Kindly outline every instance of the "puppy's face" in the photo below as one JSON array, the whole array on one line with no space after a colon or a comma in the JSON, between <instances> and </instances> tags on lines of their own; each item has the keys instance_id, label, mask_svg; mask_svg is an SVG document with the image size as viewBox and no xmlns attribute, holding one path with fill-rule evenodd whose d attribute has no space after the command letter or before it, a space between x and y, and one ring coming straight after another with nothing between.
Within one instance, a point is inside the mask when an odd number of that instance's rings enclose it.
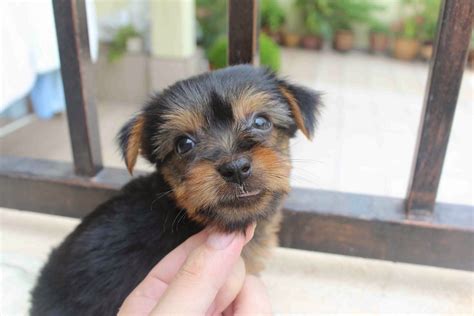
<instances>
[{"instance_id":1,"label":"puppy's face","mask_svg":"<svg viewBox=\"0 0 474 316\"><path fill-rule=\"evenodd\" d=\"M178 206L186 209L189 217L205 225L212 225L223 231L243 230L252 222L268 216L278 208L283 198L289 191L289 177L291 167L288 148L289 139L299 127L307 137L311 137L314 127L319 95L304 88L288 84L266 70L249 66L237 66L199 76L177 83L149 102L145 108L122 129L119 137L127 167L131 173L139 151L157 167L171 187Z\"/></svg>"}]
</instances>

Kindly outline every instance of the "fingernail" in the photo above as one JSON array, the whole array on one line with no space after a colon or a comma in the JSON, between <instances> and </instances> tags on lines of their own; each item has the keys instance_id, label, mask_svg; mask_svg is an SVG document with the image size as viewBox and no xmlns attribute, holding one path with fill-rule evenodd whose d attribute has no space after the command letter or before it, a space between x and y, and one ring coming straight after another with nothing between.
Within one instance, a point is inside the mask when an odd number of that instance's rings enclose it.
<instances>
[{"instance_id":1,"label":"fingernail","mask_svg":"<svg viewBox=\"0 0 474 316\"><path fill-rule=\"evenodd\" d=\"M217 250L221 250L226 248L231 244L235 237L235 233L228 234L218 233L214 233L210 234L207 240L207 245Z\"/></svg>"},{"instance_id":2,"label":"fingernail","mask_svg":"<svg viewBox=\"0 0 474 316\"><path fill-rule=\"evenodd\" d=\"M252 239L254 235L255 229L257 225L256 223L252 223L246 230L245 235L245 242L247 243Z\"/></svg>"}]
</instances>

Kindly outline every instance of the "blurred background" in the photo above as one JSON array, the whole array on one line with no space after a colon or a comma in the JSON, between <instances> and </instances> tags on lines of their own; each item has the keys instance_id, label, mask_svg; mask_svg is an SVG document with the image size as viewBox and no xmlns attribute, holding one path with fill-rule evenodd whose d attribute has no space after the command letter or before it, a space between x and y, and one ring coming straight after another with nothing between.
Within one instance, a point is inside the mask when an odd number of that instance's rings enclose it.
<instances>
[{"instance_id":1,"label":"blurred background","mask_svg":"<svg viewBox=\"0 0 474 316\"><path fill-rule=\"evenodd\" d=\"M295 82L309 86L323 92L325 106L314 142L310 143L300 136L292 142L293 155L296 159L292 180L295 186L400 197L405 196L413 155L439 9L440 0L262 0L260 6L260 62ZM159 91L177 80L226 65L227 0L155 0L151 1L115 0L87 1L90 48L95 70L95 83L103 157L105 166L124 167L115 148L114 137L122 123L144 103L152 92ZM49 1L8 1L3 3L2 18L3 73L0 126L0 145L3 154L68 161L72 160L67 130L52 7ZM472 164L473 39L461 91L438 196L439 201L473 205ZM142 160L137 168L150 170Z\"/></svg>"},{"instance_id":2,"label":"blurred background","mask_svg":"<svg viewBox=\"0 0 474 316\"><path fill-rule=\"evenodd\" d=\"M298 187L405 198L412 164L441 0L260 0L259 62L292 81L321 91L324 95L324 104L315 138L311 143L300 134L291 142L294 163L292 186ZM115 143L115 136L122 125L150 96L178 80L227 65L227 0L86 0L90 53L93 64L95 99L98 111L102 156L105 167L125 168ZM473 273L365 260L280 249L263 278L270 289L272 301L282 312L379 312L389 310L401 312L469 314L473 307ZM7 0L0 3L1 42L0 149L2 155L27 157L72 162L52 3L46 0ZM50 248L56 244L77 224L77 220L6 210L1 212L2 228L8 227L8 234L2 234L2 283L9 285L8 291L3 288L0 309L6 315L24 314L28 307L28 292ZM438 193L437 201L473 206L473 140L474 36L472 38ZM144 160L139 160L137 169L147 171L153 170Z\"/></svg>"}]
</instances>

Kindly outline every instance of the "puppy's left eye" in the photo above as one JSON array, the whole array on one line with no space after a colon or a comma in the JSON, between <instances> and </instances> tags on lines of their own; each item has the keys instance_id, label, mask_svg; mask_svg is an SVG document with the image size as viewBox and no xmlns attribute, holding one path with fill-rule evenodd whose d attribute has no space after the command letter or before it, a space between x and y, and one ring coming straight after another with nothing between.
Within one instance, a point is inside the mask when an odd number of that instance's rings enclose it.
<instances>
[{"instance_id":1,"label":"puppy's left eye","mask_svg":"<svg viewBox=\"0 0 474 316\"><path fill-rule=\"evenodd\" d=\"M262 130L267 130L271 128L272 124L268 119L262 116L258 116L254 118L253 126L254 128Z\"/></svg>"},{"instance_id":2,"label":"puppy's left eye","mask_svg":"<svg viewBox=\"0 0 474 316\"><path fill-rule=\"evenodd\" d=\"M194 148L196 144L195 141L188 137L181 137L176 143L176 149L177 153L181 155L186 153L193 149Z\"/></svg>"}]
</instances>

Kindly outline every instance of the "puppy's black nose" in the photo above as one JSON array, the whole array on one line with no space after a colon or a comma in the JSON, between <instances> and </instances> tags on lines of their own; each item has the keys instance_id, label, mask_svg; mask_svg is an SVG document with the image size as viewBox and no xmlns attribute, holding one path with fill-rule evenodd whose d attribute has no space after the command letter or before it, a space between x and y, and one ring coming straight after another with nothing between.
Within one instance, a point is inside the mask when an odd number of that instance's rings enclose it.
<instances>
[{"instance_id":1,"label":"puppy's black nose","mask_svg":"<svg viewBox=\"0 0 474 316\"><path fill-rule=\"evenodd\" d=\"M241 185L245 179L246 179L250 176L252 171L251 164L250 160L245 157L240 157L240 158L224 164L219 167L218 171L227 182L232 182Z\"/></svg>"}]
</instances>

